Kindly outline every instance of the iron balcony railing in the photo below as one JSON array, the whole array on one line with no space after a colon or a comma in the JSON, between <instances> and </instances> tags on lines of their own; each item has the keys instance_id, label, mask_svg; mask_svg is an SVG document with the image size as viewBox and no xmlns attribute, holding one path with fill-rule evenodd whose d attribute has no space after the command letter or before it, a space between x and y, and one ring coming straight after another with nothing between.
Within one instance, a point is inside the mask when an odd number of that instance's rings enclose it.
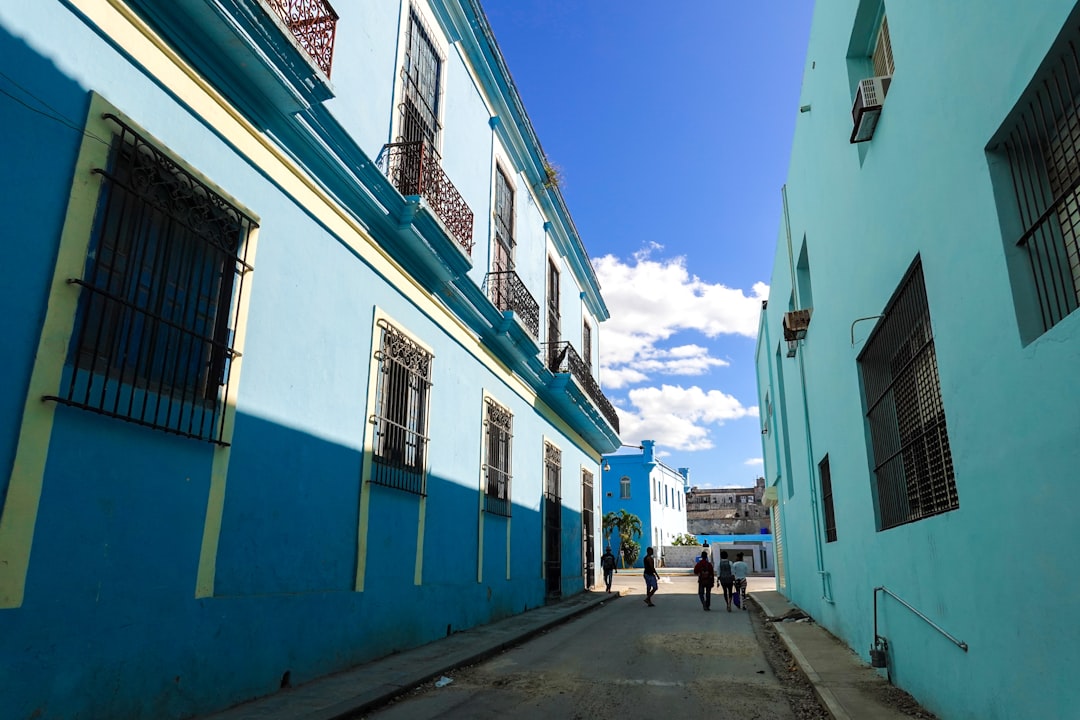
<instances>
[{"instance_id":1,"label":"iron balcony railing","mask_svg":"<svg viewBox=\"0 0 1080 720\"><path fill-rule=\"evenodd\" d=\"M327 0L269 0L270 5L315 63L328 77L330 76L338 15Z\"/></svg>"},{"instance_id":2,"label":"iron balcony railing","mask_svg":"<svg viewBox=\"0 0 1080 720\"><path fill-rule=\"evenodd\" d=\"M563 341L555 343L544 343L548 361L548 368L554 373L565 373L569 372L582 387L617 433L619 432L619 421L617 413L609 400L605 397L596 381L593 377L589 368L568 341Z\"/></svg>"},{"instance_id":3,"label":"iron balcony railing","mask_svg":"<svg viewBox=\"0 0 1080 720\"><path fill-rule=\"evenodd\" d=\"M502 311L512 311L518 315L527 330L534 340L538 338L540 312L538 303L515 271L489 272L485 277L483 289L496 307Z\"/></svg>"},{"instance_id":4,"label":"iron balcony railing","mask_svg":"<svg viewBox=\"0 0 1080 720\"><path fill-rule=\"evenodd\" d=\"M474 214L441 167L437 154L424 141L390 143L384 146L380 158L387 175L401 194L405 196L423 196L467 253L471 256L473 245L472 237L474 220Z\"/></svg>"}]
</instances>

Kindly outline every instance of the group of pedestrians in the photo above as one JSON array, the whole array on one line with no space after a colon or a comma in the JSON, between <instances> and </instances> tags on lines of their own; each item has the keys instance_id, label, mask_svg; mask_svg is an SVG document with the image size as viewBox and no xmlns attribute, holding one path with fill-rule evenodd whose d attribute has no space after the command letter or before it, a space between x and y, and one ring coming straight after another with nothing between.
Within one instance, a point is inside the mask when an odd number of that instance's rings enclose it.
<instances>
[{"instance_id":1,"label":"group of pedestrians","mask_svg":"<svg viewBox=\"0 0 1080 720\"><path fill-rule=\"evenodd\" d=\"M746 601L748 565L743 560L744 556L742 552L737 553L735 562L730 561L727 551L721 551L719 566L715 570L707 551L703 551L693 570L698 579L698 594L704 611L711 611L711 592L714 585L723 589L727 611L731 612L733 603L745 610L749 609Z\"/></svg>"},{"instance_id":2,"label":"group of pedestrians","mask_svg":"<svg viewBox=\"0 0 1080 720\"><path fill-rule=\"evenodd\" d=\"M737 552L735 562L730 561L727 551L721 551L719 567L715 568L710 560L708 551L703 551L693 570L698 580L698 594L704 611L711 611L711 596L714 585L723 589L727 611L731 612L733 603L746 611L748 607L746 601L748 565L744 562L743 552ZM643 600L650 608L655 606L652 599L658 588L659 575L656 566L653 547L648 547L643 561L646 594ZM610 593L616 565L611 549L607 547L601 558L601 565L607 592Z\"/></svg>"}]
</instances>

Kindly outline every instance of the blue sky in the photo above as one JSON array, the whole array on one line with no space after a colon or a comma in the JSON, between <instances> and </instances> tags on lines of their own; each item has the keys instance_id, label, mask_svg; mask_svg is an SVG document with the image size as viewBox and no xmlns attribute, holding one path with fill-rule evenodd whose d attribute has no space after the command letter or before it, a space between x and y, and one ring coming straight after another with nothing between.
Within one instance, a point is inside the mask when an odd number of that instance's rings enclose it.
<instances>
[{"instance_id":1,"label":"blue sky","mask_svg":"<svg viewBox=\"0 0 1080 720\"><path fill-rule=\"evenodd\" d=\"M761 440L753 356L761 299L766 297L781 214L780 190L786 175L813 5L811 1L733 2L729 0L676 0L659 4L632 0L483 0L484 8L546 154L561 171L563 194L594 264L612 317L601 326L601 383L620 414L624 444L653 438L667 465L691 468L691 484L708 487L751 485L761 471Z\"/></svg>"}]
</instances>

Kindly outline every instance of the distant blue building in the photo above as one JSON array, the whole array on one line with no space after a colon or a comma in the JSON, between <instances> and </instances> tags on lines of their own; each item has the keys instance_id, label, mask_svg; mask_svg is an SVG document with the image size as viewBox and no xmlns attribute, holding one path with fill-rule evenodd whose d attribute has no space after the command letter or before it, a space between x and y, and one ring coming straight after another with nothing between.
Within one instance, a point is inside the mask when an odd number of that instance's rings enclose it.
<instances>
[{"instance_id":1,"label":"distant blue building","mask_svg":"<svg viewBox=\"0 0 1080 720\"><path fill-rule=\"evenodd\" d=\"M643 535L639 541L641 546L636 565L640 567L647 547L653 546L658 559L663 545L669 545L676 536L687 532L686 505L686 494L689 489L688 468L672 469L655 457L654 440L644 440L639 453L623 453L604 456L602 468L602 514L624 510L637 516L641 519ZM617 534L610 538L613 551L618 555L620 551L620 543Z\"/></svg>"},{"instance_id":2,"label":"distant blue building","mask_svg":"<svg viewBox=\"0 0 1080 720\"><path fill-rule=\"evenodd\" d=\"M961 2L844 0L817 4L806 62L780 229L768 303L762 310L756 357L767 492L776 544L778 589L867 660L887 665L889 677L940 717L955 720L1077 717L1080 691L1071 669L1080 631L1067 616L1080 595L1080 578L1071 564L1080 531L1061 511L1071 506L1071 480L1080 464L1080 384L1075 379L1080 346L1080 9L1074 0ZM1033 511L1048 511L1031 534Z\"/></svg>"},{"instance_id":3,"label":"distant blue building","mask_svg":"<svg viewBox=\"0 0 1080 720\"><path fill-rule=\"evenodd\" d=\"M0 8L5 281L0 288L0 376L0 714L5 718L182 718L206 713L583 591L594 582L600 500L594 489L601 456L618 448L618 417L596 381L600 323L609 317L593 269L478 0L423 0L328 4L325 0L34 0Z\"/></svg>"}]
</instances>

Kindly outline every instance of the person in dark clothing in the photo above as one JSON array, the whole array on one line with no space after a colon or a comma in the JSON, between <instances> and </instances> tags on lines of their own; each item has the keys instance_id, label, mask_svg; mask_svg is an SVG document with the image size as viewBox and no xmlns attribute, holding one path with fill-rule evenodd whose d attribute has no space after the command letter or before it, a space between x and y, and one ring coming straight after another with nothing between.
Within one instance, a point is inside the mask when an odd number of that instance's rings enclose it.
<instances>
[{"instance_id":1,"label":"person in dark clothing","mask_svg":"<svg viewBox=\"0 0 1080 720\"><path fill-rule=\"evenodd\" d=\"M607 546L601 558L601 566L603 573L607 593L611 593L611 589L613 578L613 573L616 572L616 560L609 545Z\"/></svg>"},{"instance_id":2,"label":"person in dark clothing","mask_svg":"<svg viewBox=\"0 0 1080 720\"><path fill-rule=\"evenodd\" d=\"M732 603L733 587L735 579L732 569L732 565L728 557L727 551L721 551L720 556L720 560L717 570L717 584L721 586L723 590L727 611L731 612Z\"/></svg>"},{"instance_id":3,"label":"person in dark clothing","mask_svg":"<svg viewBox=\"0 0 1080 720\"><path fill-rule=\"evenodd\" d=\"M698 594L704 611L711 611L711 592L714 581L714 571L712 563L708 558L708 553L703 551L698 562L695 565L693 570L698 579Z\"/></svg>"}]
</instances>

